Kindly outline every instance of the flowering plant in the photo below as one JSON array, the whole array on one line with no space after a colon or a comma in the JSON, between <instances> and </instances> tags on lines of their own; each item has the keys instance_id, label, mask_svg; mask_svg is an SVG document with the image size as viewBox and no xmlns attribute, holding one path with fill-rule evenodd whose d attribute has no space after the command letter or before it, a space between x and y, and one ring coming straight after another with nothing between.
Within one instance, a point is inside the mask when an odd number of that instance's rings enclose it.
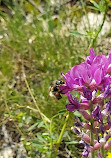
<instances>
[{"instance_id":1,"label":"flowering plant","mask_svg":"<svg viewBox=\"0 0 111 158\"><path fill-rule=\"evenodd\" d=\"M90 50L90 56L87 57L85 62L82 63L71 68L72 69L65 74L63 72L62 74L65 80L65 84L60 86L61 93L66 95L68 98L69 102L66 106L67 110L71 112L76 110L80 112L82 114L86 121L82 122L78 119L80 118L75 117L76 123L75 121L75 126L73 129L77 134L81 135L81 139L80 143L84 144L84 150L82 154L85 157L94 158L95 152L95 150L99 150L98 154L98 158L103 158L104 156L104 150L108 150L110 148L111 144L111 140L108 139L111 137L111 116L110 118L111 110L111 75L110 77L111 71L111 50L107 58L105 55L96 55L94 54L94 50L92 47ZM74 90L80 94L80 100L72 95ZM87 130L85 134L81 129L83 129ZM78 128L75 127L80 127L78 131ZM101 153L100 151L99 149L101 149Z\"/></svg>"}]
</instances>

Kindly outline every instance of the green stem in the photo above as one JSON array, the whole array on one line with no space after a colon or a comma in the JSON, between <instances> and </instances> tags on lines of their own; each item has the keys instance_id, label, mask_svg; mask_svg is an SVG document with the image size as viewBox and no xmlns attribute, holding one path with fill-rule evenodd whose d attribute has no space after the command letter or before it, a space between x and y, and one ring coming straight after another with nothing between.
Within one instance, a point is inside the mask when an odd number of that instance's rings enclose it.
<instances>
[{"instance_id":1,"label":"green stem","mask_svg":"<svg viewBox=\"0 0 111 158\"><path fill-rule=\"evenodd\" d=\"M101 153L103 157L104 158L104 146L102 146L101 149ZM103 107L105 103L105 100L103 100L102 103L101 110L103 110ZM102 134L102 138L104 138L104 134ZM104 125L104 122L103 123Z\"/></svg>"},{"instance_id":2,"label":"green stem","mask_svg":"<svg viewBox=\"0 0 111 158\"><path fill-rule=\"evenodd\" d=\"M89 31L90 29L90 24L87 12L85 7L84 2L85 1L81 0L81 4L82 4L83 11L85 14L87 20L88 26Z\"/></svg>"},{"instance_id":3,"label":"green stem","mask_svg":"<svg viewBox=\"0 0 111 158\"><path fill-rule=\"evenodd\" d=\"M104 158L104 147L102 145L101 151L103 158Z\"/></svg>"},{"instance_id":4,"label":"green stem","mask_svg":"<svg viewBox=\"0 0 111 158\"><path fill-rule=\"evenodd\" d=\"M48 131L49 129L47 122L50 122L49 118L46 117L41 111L36 101L34 96L33 95L28 83L26 77L24 77L25 83L30 94L35 105L37 109L37 110L39 113L43 121L47 128Z\"/></svg>"},{"instance_id":5,"label":"green stem","mask_svg":"<svg viewBox=\"0 0 111 158\"><path fill-rule=\"evenodd\" d=\"M106 1L106 7L103 18L102 23L96 33L94 39L92 39L88 48L88 51L92 46L93 48L96 41L98 36L102 29L106 18L108 6Z\"/></svg>"},{"instance_id":6,"label":"green stem","mask_svg":"<svg viewBox=\"0 0 111 158\"><path fill-rule=\"evenodd\" d=\"M92 101L91 103L90 109L91 121L90 119L91 125L91 131L90 136L91 142L90 140L90 144L93 148L94 142L94 138L93 131L94 121L92 116L93 106ZM94 151L92 151L92 158L94 158Z\"/></svg>"},{"instance_id":7,"label":"green stem","mask_svg":"<svg viewBox=\"0 0 111 158\"><path fill-rule=\"evenodd\" d=\"M50 125L50 138L51 136L50 141L50 158L52 158L52 153L53 145L52 132L52 127L53 119L59 116L60 114L59 113L55 115L51 118Z\"/></svg>"},{"instance_id":8,"label":"green stem","mask_svg":"<svg viewBox=\"0 0 111 158\"><path fill-rule=\"evenodd\" d=\"M50 141L50 158L52 158L52 151L53 145L52 132L52 121L51 119L50 126L50 138L51 136Z\"/></svg>"},{"instance_id":9,"label":"green stem","mask_svg":"<svg viewBox=\"0 0 111 158\"><path fill-rule=\"evenodd\" d=\"M56 151L55 152L55 156L53 158L57 156L57 152L59 148L61 141L63 135L67 124L68 123L69 115L69 111L68 113L65 120L64 124L58 139L57 142Z\"/></svg>"}]
</instances>

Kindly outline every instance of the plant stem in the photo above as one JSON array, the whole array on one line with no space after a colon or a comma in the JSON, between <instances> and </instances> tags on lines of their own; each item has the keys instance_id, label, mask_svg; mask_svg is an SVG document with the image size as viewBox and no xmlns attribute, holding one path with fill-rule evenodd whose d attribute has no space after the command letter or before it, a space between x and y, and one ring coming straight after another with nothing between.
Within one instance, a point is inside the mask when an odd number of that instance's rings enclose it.
<instances>
[{"instance_id":1,"label":"plant stem","mask_svg":"<svg viewBox=\"0 0 111 158\"><path fill-rule=\"evenodd\" d=\"M104 158L104 146L102 146L101 149L101 153L103 158ZM102 103L101 110L103 110L103 107L105 103L105 100L103 100ZM102 134L102 138L104 138L104 134L102 132L101 136ZM104 122L103 123L104 125Z\"/></svg>"},{"instance_id":2,"label":"plant stem","mask_svg":"<svg viewBox=\"0 0 111 158\"><path fill-rule=\"evenodd\" d=\"M85 1L81 0L81 4L82 4L83 11L85 14L87 20L88 26L89 31L90 29L90 24L87 12L85 6L84 2ZM86 28L86 25L85 26Z\"/></svg>"},{"instance_id":3,"label":"plant stem","mask_svg":"<svg viewBox=\"0 0 111 158\"><path fill-rule=\"evenodd\" d=\"M94 47L94 45L98 36L102 29L106 18L108 6L106 1L106 7L103 18L102 23L99 28L96 32L94 39L92 39L88 48L88 50L92 47Z\"/></svg>"},{"instance_id":4,"label":"plant stem","mask_svg":"<svg viewBox=\"0 0 111 158\"><path fill-rule=\"evenodd\" d=\"M55 158L57 156L57 152L61 142L61 140L65 130L69 117L69 111L67 115L63 126L61 132L57 141L56 151L55 152L55 156L52 158Z\"/></svg>"},{"instance_id":5,"label":"plant stem","mask_svg":"<svg viewBox=\"0 0 111 158\"><path fill-rule=\"evenodd\" d=\"M59 116L60 114L59 113L55 115L51 118L50 125L50 138L51 136L50 141L50 158L52 158L52 154L53 150L52 152L53 144L52 133L52 129L53 119Z\"/></svg>"},{"instance_id":6,"label":"plant stem","mask_svg":"<svg viewBox=\"0 0 111 158\"><path fill-rule=\"evenodd\" d=\"M104 146L102 146L101 149L101 153L103 157L104 158ZM104 134L102 134L102 139L104 136Z\"/></svg>"},{"instance_id":7,"label":"plant stem","mask_svg":"<svg viewBox=\"0 0 111 158\"><path fill-rule=\"evenodd\" d=\"M28 83L26 77L24 77L25 83L30 94L35 105L42 119L48 130L49 130L49 128L47 122L50 122L49 118L46 117L41 111L33 95Z\"/></svg>"},{"instance_id":8,"label":"plant stem","mask_svg":"<svg viewBox=\"0 0 111 158\"><path fill-rule=\"evenodd\" d=\"M90 133L91 131L90 136L91 142L90 140L90 144L93 148L94 143L94 139L93 130L94 121L92 116L93 106L92 101L90 105L90 109L91 121L90 119L91 125L91 129ZM94 158L94 149L92 152L92 158Z\"/></svg>"},{"instance_id":9,"label":"plant stem","mask_svg":"<svg viewBox=\"0 0 111 158\"><path fill-rule=\"evenodd\" d=\"M104 158L104 147L102 145L101 151L103 158Z\"/></svg>"},{"instance_id":10,"label":"plant stem","mask_svg":"<svg viewBox=\"0 0 111 158\"><path fill-rule=\"evenodd\" d=\"M52 121L51 119L50 126L50 138L51 136L50 141L50 158L52 157L52 149L53 145L52 132Z\"/></svg>"}]
</instances>

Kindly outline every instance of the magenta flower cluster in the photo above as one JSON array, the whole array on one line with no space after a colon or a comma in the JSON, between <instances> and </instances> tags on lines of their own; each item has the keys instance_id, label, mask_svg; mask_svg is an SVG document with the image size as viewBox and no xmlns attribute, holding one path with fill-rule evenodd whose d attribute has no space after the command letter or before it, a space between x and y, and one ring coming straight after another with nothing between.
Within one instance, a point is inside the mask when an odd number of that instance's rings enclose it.
<instances>
[{"instance_id":1,"label":"magenta flower cluster","mask_svg":"<svg viewBox=\"0 0 111 158\"><path fill-rule=\"evenodd\" d=\"M98 150L102 147L106 150L108 150L111 145L111 140L108 139L111 137L111 116L110 118L111 112L111 78L110 73L111 75L111 51L110 51L108 56L102 55L96 55L94 54L94 50L92 47L90 50L90 56L87 57L85 62L82 63L71 68L72 69L65 74L63 72L62 74L65 80L65 84L62 86L60 86L61 93L67 95L69 102L66 106L67 110L71 112L76 110L80 112L82 114L86 121L85 123L80 121L76 116L76 120L75 125L81 129L85 129L86 133L82 132L79 130L75 128L74 130L77 134L81 134L82 138L80 143L82 143L86 146L84 148L83 155L84 157L88 156L91 157L91 152L94 150ZM91 145L91 139L89 135L89 133L91 129L94 135L94 142L92 147ZM77 91L80 95L80 98L73 97L73 91ZM93 130L90 123L93 118ZM102 157L100 153L98 153L98 158L103 158Z\"/></svg>"}]
</instances>

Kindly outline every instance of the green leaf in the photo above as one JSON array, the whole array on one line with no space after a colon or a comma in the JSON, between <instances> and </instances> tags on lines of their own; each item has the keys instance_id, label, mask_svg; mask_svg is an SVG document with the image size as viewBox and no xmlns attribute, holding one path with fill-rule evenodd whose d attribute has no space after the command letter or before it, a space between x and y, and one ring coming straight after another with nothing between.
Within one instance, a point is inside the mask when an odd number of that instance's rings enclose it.
<instances>
[{"instance_id":1,"label":"green leaf","mask_svg":"<svg viewBox=\"0 0 111 158\"><path fill-rule=\"evenodd\" d=\"M38 128L42 128L41 127L45 128L45 126L43 122L41 122L38 124Z\"/></svg>"},{"instance_id":2,"label":"green leaf","mask_svg":"<svg viewBox=\"0 0 111 158\"><path fill-rule=\"evenodd\" d=\"M27 124L31 122L32 118L30 115L29 117L27 117L25 121Z\"/></svg>"},{"instance_id":3,"label":"green leaf","mask_svg":"<svg viewBox=\"0 0 111 158\"><path fill-rule=\"evenodd\" d=\"M95 7L90 6L89 8L96 10L100 10L98 11L103 12L106 10L105 4L105 1L103 0L101 0L99 4L97 4L94 0L90 0L91 4L92 2Z\"/></svg>"},{"instance_id":4,"label":"green leaf","mask_svg":"<svg viewBox=\"0 0 111 158\"><path fill-rule=\"evenodd\" d=\"M106 9L105 5L105 1L104 0L100 1L99 8L99 9L101 12L105 12Z\"/></svg>"},{"instance_id":5,"label":"green leaf","mask_svg":"<svg viewBox=\"0 0 111 158\"><path fill-rule=\"evenodd\" d=\"M85 36L85 34L80 33L77 31L71 31L70 33L75 36Z\"/></svg>"},{"instance_id":6,"label":"green leaf","mask_svg":"<svg viewBox=\"0 0 111 158\"><path fill-rule=\"evenodd\" d=\"M37 136L40 141L46 143L46 140L42 137L41 133L37 133Z\"/></svg>"},{"instance_id":7,"label":"green leaf","mask_svg":"<svg viewBox=\"0 0 111 158\"><path fill-rule=\"evenodd\" d=\"M32 144L44 145L39 141L37 140L32 140Z\"/></svg>"},{"instance_id":8,"label":"green leaf","mask_svg":"<svg viewBox=\"0 0 111 158\"><path fill-rule=\"evenodd\" d=\"M90 0L90 1L95 7L99 9L99 5L93 0Z\"/></svg>"},{"instance_id":9,"label":"green leaf","mask_svg":"<svg viewBox=\"0 0 111 158\"><path fill-rule=\"evenodd\" d=\"M64 131L63 138L67 137L68 133L67 130L65 133Z\"/></svg>"},{"instance_id":10,"label":"green leaf","mask_svg":"<svg viewBox=\"0 0 111 158\"><path fill-rule=\"evenodd\" d=\"M61 110L57 113L61 114L64 114L66 111L66 109L62 109L64 110Z\"/></svg>"},{"instance_id":11,"label":"green leaf","mask_svg":"<svg viewBox=\"0 0 111 158\"><path fill-rule=\"evenodd\" d=\"M92 38L95 34L95 31L91 32L86 30L85 33Z\"/></svg>"},{"instance_id":12,"label":"green leaf","mask_svg":"<svg viewBox=\"0 0 111 158\"><path fill-rule=\"evenodd\" d=\"M64 142L67 144L78 144L78 141L66 141L68 142Z\"/></svg>"},{"instance_id":13,"label":"green leaf","mask_svg":"<svg viewBox=\"0 0 111 158\"><path fill-rule=\"evenodd\" d=\"M39 149L39 151L42 147L43 148L44 144L43 146L43 142L42 144L41 142L36 140L32 140L32 146Z\"/></svg>"},{"instance_id":14,"label":"green leaf","mask_svg":"<svg viewBox=\"0 0 111 158\"><path fill-rule=\"evenodd\" d=\"M88 6L88 8L98 11L99 11L99 9L95 7L91 6Z\"/></svg>"},{"instance_id":15,"label":"green leaf","mask_svg":"<svg viewBox=\"0 0 111 158\"><path fill-rule=\"evenodd\" d=\"M32 125L32 126L28 128L28 131L32 131L38 124L38 122Z\"/></svg>"},{"instance_id":16,"label":"green leaf","mask_svg":"<svg viewBox=\"0 0 111 158\"><path fill-rule=\"evenodd\" d=\"M74 111L74 115L78 117L81 117L81 115L78 111Z\"/></svg>"}]
</instances>

